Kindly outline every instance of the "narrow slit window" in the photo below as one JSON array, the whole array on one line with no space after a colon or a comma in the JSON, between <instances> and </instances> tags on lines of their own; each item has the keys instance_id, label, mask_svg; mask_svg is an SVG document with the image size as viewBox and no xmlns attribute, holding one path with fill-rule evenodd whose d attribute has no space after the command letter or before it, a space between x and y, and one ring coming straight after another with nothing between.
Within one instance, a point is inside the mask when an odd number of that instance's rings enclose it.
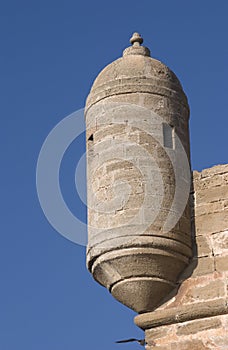
<instances>
[{"instance_id":1,"label":"narrow slit window","mask_svg":"<svg viewBox=\"0 0 228 350\"><path fill-rule=\"evenodd\" d=\"M175 147L175 134L174 127L169 125L170 124L164 123L163 124L163 141L164 147L174 149Z\"/></svg>"},{"instance_id":2,"label":"narrow slit window","mask_svg":"<svg viewBox=\"0 0 228 350\"><path fill-rule=\"evenodd\" d=\"M93 141L93 134L91 134L88 139L88 141Z\"/></svg>"}]
</instances>

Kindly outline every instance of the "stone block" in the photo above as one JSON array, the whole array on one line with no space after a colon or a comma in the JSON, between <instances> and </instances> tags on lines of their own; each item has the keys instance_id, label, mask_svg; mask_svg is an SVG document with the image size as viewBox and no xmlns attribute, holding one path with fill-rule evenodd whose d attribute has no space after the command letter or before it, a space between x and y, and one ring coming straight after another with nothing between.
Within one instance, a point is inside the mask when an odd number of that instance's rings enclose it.
<instances>
[{"instance_id":1,"label":"stone block","mask_svg":"<svg viewBox=\"0 0 228 350\"><path fill-rule=\"evenodd\" d=\"M146 344L146 350L156 350L154 349L159 350L171 350L171 346L170 344L164 345L157 345L156 343L156 349L155 347L152 342L152 345L150 345L150 341L147 346Z\"/></svg>"},{"instance_id":2,"label":"stone block","mask_svg":"<svg viewBox=\"0 0 228 350\"><path fill-rule=\"evenodd\" d=\"M228 348L228 338L227 329L222 329L220 333L221 334L210 334L208 338L209 338L208 341L210 347L208 348L211 350L227 350Z\"/></svg>"},{"instance_id":3,"label":"stone block","mask_svg":"<svg viewBox=\"0 0 228 350\"><path fill-rule=\"evenodd\" d=\"M217 201L224 200L228 198L228 186L224 185L223 186L213 187L211 189L211 187L199 190L195 192L195 195L196 205L208 203L211 203Z\"/></svg>"},{"instance_id":4,"label":"stone block","mask_svg":"<svg viewBox=\"0 0 228 350\"><path fill-rule=\"evenodd\" d=\"M127 126L119 124L113 124L115 125L110 125L106 127L103 127L96 131L94 135L94 141L97 142L105 139L106 137L113 138L113 135L119 134L123 134Z\"/></svg>"},{"instance_id":5,"label":"stone block","mask_svg":"<svg viewBox=\"0 0 228 350\"><path fill-rule=\"evenodd\" d=\"M225 184L225 182L224 178L222 174L216 174L216 175L204 178L196 177L194 180L194 189L196 192L202 190L214 187L220 186L223 184Z\"/></svg>"},{"instance_id":6,"label":"stone block","mask_svg":"<svg viewBox=\"0 0 228 350\"><path fill-rule=\"evenodd\" d=\"M221 232L215 234L210 237L212 245L212 247L214 255L228 254L228 229L227 231Z\"/></svg>"},{"instance_id":7,"label":"stone block","mask_svg":"<svg viewBox=\"0 0 228 350\"><path fill-rule=\"evenodd\" d=\"M149 340L154 340L161 339L168 335L170 332L170 328L171 330L172 325L168 326L163 326L146 330L145 334L146 336L147 342L151 341Z\"/></svg>"},{"instance_id":8,"label":"stone block","mask_svg":"<svg viewBox=\"0 0 228 350\"><path fill-rule=\"evenodd\" d=\"M207 169L204 169L201 174L202 174L202 178L209 177L207 176L212 176L216 174L223 174L228 173L228 164L224 164L220 165L217 165Z\"/></svg>"},{"instance_id":9,"label":"stone block","mask_svg":"<svg viewBox=\"0 0 228 350\"><path fill-rule=\"evenodd\" d=\"M225 281L224 281L221 279L216 279L210 281L206 284L203 286L197 286L193 291L193 296L195 299L196 300L205 300L214 299L218 298L225 297Z\"/></svg>"},{"instance_id":10,"label":"stone block","mask_svg":"<svg viewBox=\"0 0 228 350\"><path fill-rule=\"evenodd\" d=\"M214 280L212 276L211 279L207 279L206 282L204 277L202 277L201 280L197 278L198 279L193 279L192 281L188 281L186 288L181 292L185 294L184 295L183 298L181 302L184 304L188 304L201 301L211 300L219 298L225 297L226 290L225 289L225 282L219 278L215 279Z\"/></svg>"},{"instance_id":11,"label":"stone block","mask_svg":"<svg viewBox=\"0 0 228 350\"><path fill-rule=\"evenodd\" d=\"M205 330L218 328L222 325L221 320L217 317L212 318L204 319L200 320L196 320L188 322L183 323L183 325L178 325L177 328L176 334L179 335L186 335L195 334L199 332L205 331Z\"/></svg>"},{"instance_id":12,"label":"stone block","mask_svg":"<svg viewBox=\"0 0 228 350\"><path fill-rule=\"evenodd\" d=\"M215 257L215 265L216 271L220 272L224 272L228 271L228 255L226 256L219 257L221 256Z\"/></svg>"},{"instance_id":13,"label":"stone block","mask_svg":"<svg viewBox=\"0 0 228 350\"><path fill-rule=\"evenodd\" d=\"M224 201L215 201L217 202L209 203L204 203L195 206L195 216L199 216L212 213L218 212L223 210L224 208Z\"/></svg>"},{"instance_id":14,"label":"stone block","mask_svg":"<svg viewBox=\"0 0 228 350\"><path fill-rule=\"evenodd\" d=\"M131 195L130 195L124 207L127 209L141 208L143 204L144 198L144 193L139 194Z\"/></svg>"},{"instance_id":15,"label":"stone block","mask_svg":"<svg viewBox=\"0 0 228 350\"><path fill-rule=\"evenodd\" d=\"M201 257L203 258L199 258L197 262L197 265L193 272L192 277L200 276L209 274L214 272L215 268L214 263L214 257Z\"/></svg>"},{"instance_id":16,"label":"stone block","mask_svg":"<svg viewBox=\"0 0 228 350\"><path fill-rule=\"evenodd\" d=\"M112 162L111 163L106 165L106 172L108 173L112 172L116 170L121 170L123 171L128 170L133 168L133 164L131 162L124 160L116 160Z\"/></svg>"},{"instance_id":17,"label":"stone block","mask_svg":"<svg viewBox=\"0 0 228 350\"><path fill-rule=\"evenodd\" d=\"M228 230L228 210L219 212L203 215L196 217L195 216L195 221L196 235L210 235L217 232Z\"/></svg>"},{"instance_id":18,"label":"stone block","mask_svg":"<svg viewBox=\"0 0 228 350\"><path fill-rule=\"evenodd\" d=\"M142 181L142 177L140 172L136 169L125 172L123 171L116 171L114 174L114 181L120 180L125 181L129 181L133 180L133 181L137 179L140 181Z\"/></svg>"},{"instance_id":19,"label":"stone block","mask_svg":"<svg viewBox=\"0 0 228 350\"><path fill-rule=\"evenodd\" d=\"M206 350L210 350L210 348L204 344L202 340L194 339L190 340L192 339L187 340L187 339L184 341L179 341L171 344L171 350Z\"/></svg>"},{"instance_id":20,"label":"stone block","mask_svg":"<svg viewBox=\"0 0 228 350\"><path fill-rule=\"evenodd\" d=\"M196 237L197 251L197 256L200 257L212 256L212 251L209 238L205 236L198 236Z\"/></svg>"}]
</instances>

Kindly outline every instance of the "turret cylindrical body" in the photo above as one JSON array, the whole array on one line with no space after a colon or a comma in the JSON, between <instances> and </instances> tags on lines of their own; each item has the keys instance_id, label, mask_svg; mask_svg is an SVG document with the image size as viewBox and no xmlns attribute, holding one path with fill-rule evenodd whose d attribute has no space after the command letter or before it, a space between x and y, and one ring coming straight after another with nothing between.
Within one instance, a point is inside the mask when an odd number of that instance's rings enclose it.
<instances>
[{"instance_id":1,"label":"turret cylindrical body","mask_svg":"<svg viewBox=\"0 0 228 350\"><path fill-rule=\"evenodd\" d=\"M150 57L149 50L141 45L143 39L135 33L131 41L133 46L126 49L122 57L109 65L100 73L94 83L86 102L87 154L88 207L88 225L89 235L87 253L87 264L95 279L109 290L116 299L139 313L154 310L175 287L180 274L188 264L191 253L191 234L189 204L190 176L189 161L189 133L188 129L189 109L186 97L175 74L161 62Z\"/></svg>"}]
</instances>

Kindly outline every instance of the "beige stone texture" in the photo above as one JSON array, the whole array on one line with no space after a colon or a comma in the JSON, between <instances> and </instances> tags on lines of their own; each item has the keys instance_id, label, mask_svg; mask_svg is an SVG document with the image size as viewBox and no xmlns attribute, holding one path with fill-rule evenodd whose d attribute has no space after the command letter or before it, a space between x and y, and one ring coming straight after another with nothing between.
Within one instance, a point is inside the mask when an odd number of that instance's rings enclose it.
<instances>
[{"instance_id":1,"label":"beige stone texture","mask_svg":"<svg viewBox=\"0 0 228 350\"><path fill-rule=\"evenodd\" d=\"M207 330L211 330L215 328L218 328L222 326L222 322L221 322L220 318L212 317L214 318L212 318L197 320L192 321L183 323L183 325L178 325L177 327L176 334L179 335L184 335L193 334Z\"/></svg>"},{"instance_id":2,"label":"beige stone texture","mask_svg":"<svg viewBox=\"0 0 228 350\"><path fill-rule=\"evenodd\" d=\"M211 257L212 255L212 251L210 239L206 236L198 236L197 238L196 236L197 250L197 256L198 258L205 257Z\"/></svg>"},{"instance_id":3,"label":"beige stone texture","mask_svg":"<svg viewBox=\"0 0 228 350\"><path fill-rule=\"evenodd\" d=\"M137 316L134 321L138 326L146 330L147 349L208 349L221 350L228 349L228 253L227 206L228 198L227 193L228 185L227 181L228 165L220 165L212 168L203 170L202 173L194 172L194 200L192 206L195 217L194 223L196 236L194 258L189 266L179 278L180 284L179 288L167 298L163 305L153 312ZM149 344L152 339L155 343L156 347Z\"/></svg>"},{"instance_id":4,"label":"beige stone texture","mask_svg":"<svg viewBox=\"0 0 228 350\"><path fill-rule=\"evenodd\" d=\"M147 350L156 349L196 349L219 350L226 350L228 347L228 340L227 315L222 315L209 318L205 318L200 320L196 320L184 322L181 324L174 324L167 326L163 326L146 331L147 346L146 347Z\"/></svg>"},{"instance_id":5,"label":"beige stone texture","mask_svg":"<svg viewBox=\"0 0 228 350\"><path fill-rule=\"evenodd\" d=\"M178 79L171 70L158 60L151 58L149 49L141 46L142 38L135 33L131 40L132 46L126 49L121 57L103 69L96 79L87 98L85 115L87 131L87 159L89 240L87 250L87 265L95 280L108 289L117 300L139 313L134 322L145 331L148 350L154 349L185 350L228 350L228 164L214 166L201 172L193 172L191 195L183 212L168 231L164 227L170 213L174 216L178 214L179 204L172 205L177 190L182 191L186 182L185 168L182 163L177 167L184 180L177 186L177 179L171 159L178 163L177 148L178 135L189 160L189 108L186 96Z\"/></svg>"},{"instance_id":6,"label":"beige stone texture","mask_svg":"<svg viewBox=\"0 0 228 350\"><path fill-rule=\"evenodd\" d=\"M220 257L216 257L215 259L215 263L216 271L220 272L224 272L228 271L228 255L225 256Z\"/></svg>"},{"instance_id":7,"label":"beige stone texture","mask_svg":"<svg viewBox=\"0 0 228 350\"><path fill-rule=\"evenodd\" d=\"M140 45L136 35L132 47L127 48L121 57L103 69L94 82L86 102L87 152L88 203L89 237L87 253L87 265L96 280L108 289L117 300L138 312L153 311L176 286L180 273L188 266L192 253L190 206L188 200L189 190L187 186L186 202L181 206L181 198L173 202L178 189L180 198L188 182L187 172L189 155L189 108L186 96L177 77L167 66L150 56L148 49ZM181 175L179 179L180 186L176 184L175 165ZM165 229L165 225L171 215L174 219L169 229ZM185 168L179 160L184 152L187 164ZM179 143L185 148L182 152Z\"/></svg>"},{"instance_id":8,"label":"beige stone texture","mask_svg":"<svg viewBox=\"0 0 228 350\"><path fill-rule=\"evenodd\" d=\"M195 218L196 234L199 235L209 235L214 233L223 231L228 230L228 210L224 210L219 212L207 214L208 215L202 215Z\"/></svg>"},{"instance_id":9,"label":"beige stone texture","mask_svg":"<svg viewBox=\"0 0 228 350\"><path fill-rule=\"evenodd\" d=\"M215 256L222 255L228 255L228 231L226 230L227 231L220 232L213 234L211 237L210 236L213 253Z\"/></svg>"}]
</instances>

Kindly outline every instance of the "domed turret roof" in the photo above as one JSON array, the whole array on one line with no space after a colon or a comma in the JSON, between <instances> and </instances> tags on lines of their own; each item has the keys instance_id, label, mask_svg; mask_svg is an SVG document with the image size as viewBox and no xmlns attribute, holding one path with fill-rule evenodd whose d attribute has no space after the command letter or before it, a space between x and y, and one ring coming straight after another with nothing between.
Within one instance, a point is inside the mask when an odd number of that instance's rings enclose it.
<instances>
[{"instance_id":1,"label":"domed turret roof","mask_svg":"<svg viewBox=\"0 0 228 350\"><path fill-rule=\"evenodd\" d=\"M97 77L94 82L87 100L87 108L92 104L97 102L101 99L114 95L124 93L141 92L156 93L155 89L161 88L164 95L170 96L171 92L175 91L181 94L184 94L180 82L174 73L164 64L158 60L150 57L150 50L142 45L143 39L138 33L134 33L130 41L132 45L124 50L122 57L116 60L104 68Z\"/></svg>"}]
</instances>

